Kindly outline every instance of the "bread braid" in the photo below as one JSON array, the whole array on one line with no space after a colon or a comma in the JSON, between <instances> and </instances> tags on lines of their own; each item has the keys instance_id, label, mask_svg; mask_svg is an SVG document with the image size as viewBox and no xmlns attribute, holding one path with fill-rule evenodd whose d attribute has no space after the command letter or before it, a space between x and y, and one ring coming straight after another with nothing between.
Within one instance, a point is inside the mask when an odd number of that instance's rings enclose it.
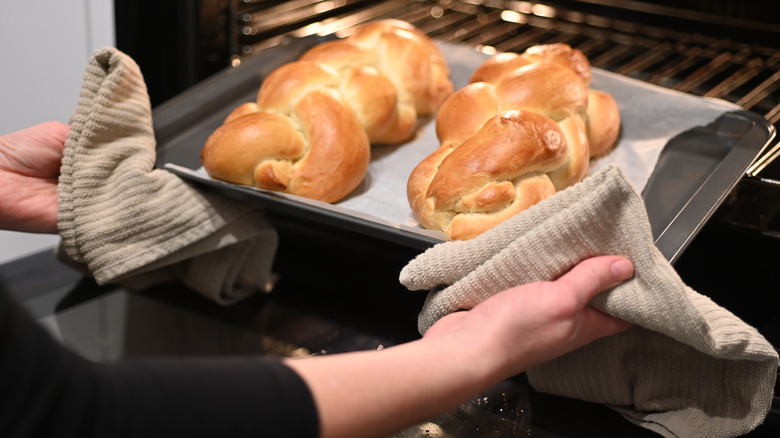
<instances>
[{"instance_id":1,"label":"bread braid","mask_svg":"<svg viewBox=\"0 0 780 438\"><path fill-rule=\"evenodd\" d=\"M208 139L201 153L202 164L211 177L231 182L289 193L326 202L336 202L354 190L364 178L370 159L370 144L404 143L415 134L419 117L432 114L453 90L448 68L439 49L428 37L408 23L396 20L380 20L365 25L346 38L317 45L302 55L299 60L279 67L264 80L256 101L244 104L235 109Z\"/></svg>"},{"instance_id":2,"label":"bread braid","mask_svg":"<svg viewBox=\"0 0 780 438\"><path fill-rule=\"evenodd\" d=\"M413 211L424 227L444 231L449 238L459 240L472 238L519 212L584 178L588 173L590 157L605 153L616 143L620 122L617 105L609 94L588 88L591 77L590 64L583 53L564 44L533 46L522 54L503 53L490 58L475 71L468 85L447 98L438 111L436 125L440 147L420 163L410 175L407 195Z\"/></svg>"}]
</instances>

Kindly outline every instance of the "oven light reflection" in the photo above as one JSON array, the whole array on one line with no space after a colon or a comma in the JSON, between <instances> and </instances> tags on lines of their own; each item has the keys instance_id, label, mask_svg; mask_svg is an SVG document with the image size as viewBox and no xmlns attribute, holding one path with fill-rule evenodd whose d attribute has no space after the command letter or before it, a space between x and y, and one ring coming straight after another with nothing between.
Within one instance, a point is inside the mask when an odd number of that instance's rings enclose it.
<instances>
[{"instance_id":1,"label":"oven light reflection","mask_svg":"<svg viewBox=\"0 0 780 438\"><path fill-rule=\"evenodd\" d=\"M498 52L496 48L492 46L480 46L476 49L478 50L485 54L490 55L494 55Z\"/></svg>"},{"instance_id":2,"label":"oven light reflection","mask_svg":"<svg viewBox=\"0 0 780 438\"><path fill-rule=\"evenodd\" d=\"M532 6L532 13L535 15L547 18L553 18L556 16L557 12L555 8L545 5L541 4L537 4Z\"/></svg>"},{"instance_id":3,"label":"oven light reflection","mask_svg":"<svg viewBox=\"0 0 780 438\"><path fill-rule=\"evenodd\" d=\"M533 7L532 3L524 1L511 1L506 4L506 7L514 11L520 12L526 14L532 13L532 9Z\"/></svg>"},{"instance_id":4,"label":"oven light reflection","mask_svg":"<svg viewBox=\"0 0 780 438\"><path fill-rule=\"evenodd\" d=\"M505 10L502 10L501 17L504 21L519 23L527 23L527 15L532 15L547 18L553 18L557 16L557 10L553 7L542 4L533 4L529 2L521 1L515 2L508 2Z\"/></svg>"},{"instance_id":5,"label":"oven light reflection","mask_svg":"<svg viewBox=\"0 0 780 438\"><path fill-rule=\"evenodd\" d=\"M314 10L315 13L318 14L329 11L336 8L342 7L346 5L346 0L340 1L326 1L315 5Z\"/></svg>"},{"instance_id":6,"label":"oven light reflection","mask_svg":"<svg viewBox=\"0 0 780 438\"><path fill-rule=\"evenodd\" d=\"M313 35L319 33L323 27L323 24L320 22L315 22L301 28L295 32L295 36L303 37Z\"/></svg>"},{"instance_id":7,"label":"oven light reflection","mask_svg":"<svg viewBox=\"0 0 780 438\"><path fill-rule=\"evenodd\" d=\"M322 2L315 5L314 8L314 13L317 14L323 13L333 9L333 2L329 1L325 1L327 2Z\"/></svg>"},{"instance_id":8,"label":"oven light reflection","mask_svg":"<svg viewBox=\"0 0 780 438\"><path fill-rule=\"evenodd\" d=\"M344 27L349 25L341 21L334 21L332 22L314 22L301 28L291 33L297 37L307 37L313 35L325 36L334 34L340 38L343 38L350 35L344 31Z\"/></svg>"},{"instance_id":9,"label":"oven light reflection","mask_svg":"<svg viewBox=\"0 0 780 438\"><path fill-rule=\"evenodd\" d=\"M504 21L515 23L522 24L527 22L527 16L519 12L515 11L507 10L503 10L500 15L501 19Z\"/></svg>"}]
</instances>

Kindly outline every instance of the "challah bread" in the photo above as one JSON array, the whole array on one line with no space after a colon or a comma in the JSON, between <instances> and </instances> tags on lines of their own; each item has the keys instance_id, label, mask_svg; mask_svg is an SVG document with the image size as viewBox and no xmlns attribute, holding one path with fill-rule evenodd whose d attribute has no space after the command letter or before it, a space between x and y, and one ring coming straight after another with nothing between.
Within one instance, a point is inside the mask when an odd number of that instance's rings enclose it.
<instances>
[{"instance_id":1,"label":"challah bread","mask_svg":"<svg viewBox=\"0 0 780 438\"><path fill-rule=\"evenodd\" d=\"M369 163L371 144L388 144L405 142L414 136L420 117L432 115L453 89L444 57L432 40L408 23L396 20L379 20L361 27L347 38L323 43L311 48L296 61L279 67L264 80L255 102L248 102L236 108L208 139L201 153L203 166L212 178L294 194L326 202L336 202L352 192L364 178Z\"/></svg>"},{"instance_id":2,"label":"challah bread","mask_svg":"<svg viewBox=\"0 0 780 438\"><path fill-rule=\"evenodd\" d=\"M411 172L407 187L407 195L413 212L425 228L444 231L450 239L463 240L472 238L519 212L584 178L588 172L591 157L605 153L616 143L620 124L618 106L609 94L588 88L591 77L590 65L584 54L564 44L534 46L522 54L503 53L490 58L473 73L470 83L447 98L438 111L435 123L440 146Z\"/></svg>"}]
</instances>

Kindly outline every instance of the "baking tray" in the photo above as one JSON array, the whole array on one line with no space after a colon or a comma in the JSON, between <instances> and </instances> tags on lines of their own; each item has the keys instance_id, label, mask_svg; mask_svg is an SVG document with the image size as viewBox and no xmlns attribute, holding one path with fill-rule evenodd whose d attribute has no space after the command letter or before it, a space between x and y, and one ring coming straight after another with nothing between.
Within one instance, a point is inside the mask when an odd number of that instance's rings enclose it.
<instances>
[{"instance_id":1,"label":"baking tray","mask_svg":"<svg viewBox=\"0 0 780 438\"><path fill-rule=\"evenodd\" d=\"M616 160L643 196L657 246L670 262L674 262L745 173L750 165L775 136L774 127L763 117L728 103L677 93L593 68L593 87L610 92L617 100L623 120L620 144L608 157L595 163L595 168ZM354 234L388 241L422 251L447 239L442 232L426 230L417 224L406 202L405 181L414 166L438 146L432 119L422 126L420 135L407 144L394 147L374 147L369 172L363 184L345 200L332 205L295 196L231 184L209 178L200 164L200 151L207 138L222 122L228 113L241 103L254 100L263 78L280 65L293 61L311 46L333 38L323 37L289 38L283 43L244 60L240 66L226 69L156 108L153 115L158 148L157 164L191 182L232 197L264 206L270 216L300 222L307 227L332 226ZM489 55L464 46L440 43L449 65L456 88L464 86L474 69ZM389 163L400 163L407 168L388 170ZM650 155L634 152L649 145Z\"/></svg>"}]
</instances>

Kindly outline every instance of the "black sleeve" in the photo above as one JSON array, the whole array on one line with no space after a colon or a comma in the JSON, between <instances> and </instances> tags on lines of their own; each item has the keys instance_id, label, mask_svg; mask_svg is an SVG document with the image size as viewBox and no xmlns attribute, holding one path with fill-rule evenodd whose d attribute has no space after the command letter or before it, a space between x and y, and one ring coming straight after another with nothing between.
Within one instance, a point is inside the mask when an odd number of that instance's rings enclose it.
<instances>
[{"instance_id":1,"label":"black sleeve","mask_svg":"<svg viewBox=\"0 0 780 438\"><path fill-rule=\"evenodd\" d=\"M94 364L72 353L55 340L4 292L0 289L0 430L4 436L23 437L152 437L156 436L219 437L267 436L272 437L316 437L319 432L318 417L311 393L303 380L279 360L253 357L148 360L130 361L111 364Z\"/></svg>"}]
</instances>

